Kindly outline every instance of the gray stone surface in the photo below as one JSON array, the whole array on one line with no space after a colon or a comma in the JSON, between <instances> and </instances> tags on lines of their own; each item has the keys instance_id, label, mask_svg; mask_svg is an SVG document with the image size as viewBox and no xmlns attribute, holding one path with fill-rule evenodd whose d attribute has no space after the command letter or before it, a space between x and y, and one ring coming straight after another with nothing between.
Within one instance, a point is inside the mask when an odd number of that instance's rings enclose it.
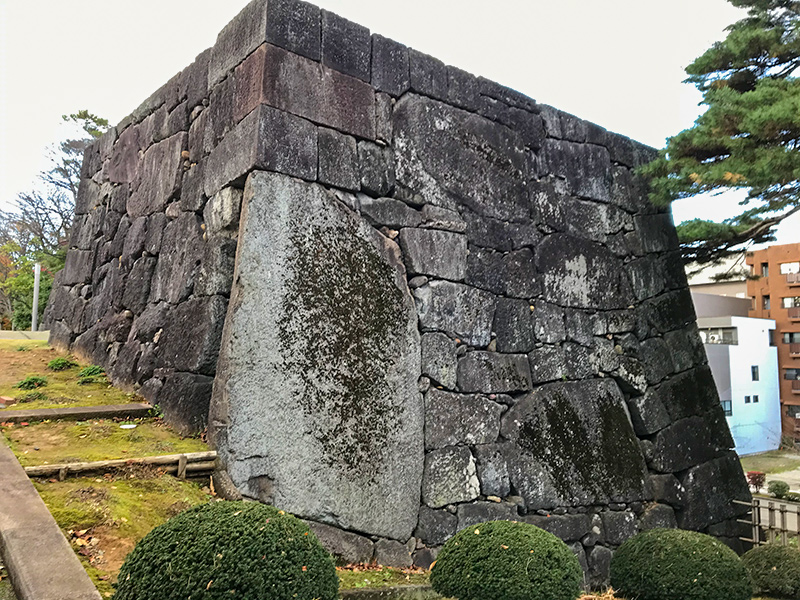
<instances>
[{"instance_id":1,"label":"gray stone surface","mask_svg":"<svg viewBox=\"0 0 800 600\"><path fill-rule=\"evenodd\" d=\"M425 446L427 450L462 444L490 444L497 440L499 432L502 407L484 396L459 394L439 390L432 387L425 395Z\"/></svg>"},{"instance_id":2,"label":"gray stone surface","mask_svg":"<svg viewBox=\"0 0 800 600\"><path fill-rule=\"evenodd\" d=\"M342 207L324 189L275 174L258 172L248 179L244 200L244 213L231 310L226 322L212 408L211 433L235 483L242 486L255 474L271 478L275 503L298 515L345 528L405 541L417 524L418 492L422 475L422 402L416 388L419 368L419 334L397 247ZM307 481L315 481L315 492L309 495ZM317 232L313 238L304 236L309 229ZM311 431L310 435L298 437L297 431ZM263 402L249 402L255 393ZM279 392L264 397L262 390ZM264 437L264 426L272 432Z\"/></svg>"},{"instance_id":3,"label":"gray stone surface","mask_svg":"<svg viewBox=\"0 0 800 600\"><path fill-rule=\"evenodd\" d=\"M148 148L143 157L141 169L141 178L136 189L130 196L127 206L127 212L132 217L146 215L163 210L166 204L179 190L182 178L182 167L183 161L180 153L187 148L188 140L187 134L181 133Z\"/></svg>"},{"instance_id":4,"label":"gray stone surface","mask_svg":"<svg viewBox=\"0 0 800 600\"><path fill-rule=\"evenodd\" d=\"M368 82L370 81L370 67L372 42L369 30L365 27L347 20L324 9L321 13L321 21L322 35L321 44L322 64L336 70Z\"/></svg>"},{"instance_id":5,"label":"gray stone surface","mask_svg":"<svg viewBox=\"0 0 800 600\"><path fill-rule=\"evenodd\" d=\"M657 475L653 473L650 477L651 488L653 492L654 501L666 503L670 505L674 508L679 509L683 507L686 500L686 490L680 482L674 475L670 474Z\"/></svg>"},{"instance_id":6,"label":"gray stone surface","mask_svg":"<svg viewBox=\"0 0 800 600\"><path fill-rule=\"evenodd\" d=\"M409 53L407 47L393 40L374 34L372 38L372 84L379 90L395 96L399 96L410 88L409 71Z\"/></svg>"},{"instance_id":7,"label":"gray stone surface","mask_svg":"<svg viewBox=\"0 0 800 600\"><path fill-rule=\"evenodd\" d=\"M506 298L499 298L497 304L493 327L496 334L497 344L497 351L503 353L524 353L534 350L537 340L535 332L536 324L535 306L524 300L518 300Z\"/></svg>"},{"instance_id":8,"label":"gray stone surface","mask_svg":"<svg viewBox=\"0 0 800 600\"><path fill-rule=\"evenodd\" d=\"M657 472L665 473L682 471L721 456L734 445L727 428L723 428L725 424L714 420L713 415L708 414L703 416L694 416L674 422L658 432L654 439L654 454L651 466Z\"/></svg>"},{"instance_id":9,"label":"gray stone surface","mask_svg":"<svg viewBox=\"0 0 800 600\"><path fill-rule=\"evenodd\" d=\"M502 418L501 435L514 442L507 454L512 485L525 500L529 508L547 508L558 506L597 504L641 500L647 495L647 470L636 438L626 413L622 396L615 384L608 380L589 380L544 385L516 403Z\"/></svg>"},{"instance_id":10,"label":"gray stone surface","mask_svg":"<svg viewBox=\"0 0 800 600\"><path fill-rule=\"evenodd\" d=\"M510 493L510 485L509 472L503 444L487 444L485 445L475 445L474 450L474 455L477 462L477 473L481 487L481 493L485 496L494 496L505 499Z\"/></svg>"},{"instance_id":11,"label":"gray stone surface","mask_svg":"<svg viewBox=\"0 0 800 600\"><path fill-rule=\"evenodd\" d=\"M544 383L560 380L566 377L566 358L563 349L557 346L542 346L531 351L528 356L531 374L531 380L534 385Z\"/></svg>"},{"instance_id":12,"label":"gray stone surface","mask_svg":"<svg viewBox=\"0 0 800 600\"><path fill-rule=\"evenodd\" d=\"M601 517L605 534L605 541L612 545L617 546L637 533L637 521L636 516L633 512L627 511L606 511L601 513Z\"/></svg>"},{"instance_id":13,"label":"gray stone surface","mask_svg":"<svg viewBox=\"0 0 800 600\"><path fill-rule=\"evenodd\" d=\"M242 193L240 189L229 187L225 187L208 200L203 211L203 215L207 234L212 235L220 234L234 237L238 232L238 227Z\"/></svg>"},{"instance_id":14,"label":"gray stone surface","mask_svg":"<svg viewBox=\"0 0 800 600\"><path fill-rule=\"evenodd\" d=\"M490 521L499 520L516 520L518 516L516 505L506 502L492 502L480 501L472 503L459 505L457 512L459 530Z\"/></svg>"},{"instance_id":15,"label":"gray stone surface","mask_svg":"<svg viewBox=\"0 0 800 600\"><path fill-rule=\"evenodd\" d=\"M587 554L587 560L589 569L587 580L588 585L593 589L601 589L608 585L609 581L610 569L613 551L603 546L595 545Z\"/></svg>"},{"instance_id":16,"label":"gray stone surface","mask_svg":"<svg viewBox=\"0 0 800 600\"><path fill-rule=\"evenodd\" d=\"M461 284L445 281L433 281L412 291L416 300L418 317L421 327L425 330L435 330L442 331L455 338L459 338L471 345L482 348L489 344L492 324L495 308L495 298L492 294Z\"/></svg>"},{"instance_id":17,"label":"gray stone surface","mask_svg":"<svg viewBox=\"0 0 800 600\"><path fill-rule=\"evenodd\" d=\"M461 391L468 392L498 393L523 392L531 389L530 369L526 354L502 354L494 352L486 352L476 351L467 353L463 358L459 359L457 371L458 377L458 385Z\"/></svg>"},{"instance_id":18,"label":"gray stone surface","mask_svg":"<svg viewBox=\"0 0 800 600\"><path fill-rule=\"evenodd\" d=\"M458 529L458 518L453 514L445 510L435 510L421 505L419 513L419 521L414 535L419 538L426 544L430 546L439 546L443 544L451 537L455 534Z\"/></svg>"},{"instance_id":19,"label":"gray stone surface","mask_svg":"<svg viewBox=\"0 0 800 600\"><path fill-rule=\"evenodd\" d=\"M428 333L421 336L421 369L422 373L446 388L451 389L456 388L457 377L456 373L457 363L456 342L443 333Z\"/></svg>"},{"instance_id":20,"label":"gray stone surface","mask_svg":"<svg viewBox=\"0 0 800 600\"><path fill-rule=\"evenodd\" d=\"M731 500L750 501L751 497L741 466L735 453L731 451L725 455L686 471L681 478L681 482L686 491L684 508L676 514L679 528L698 530L708 526L745 513L748 507L732 504Z\"/></svg>"},{"instance_id":21,"label":"gray stone surface","mask_svg":"<svg viewBox=\"0 0 800 600\"><path fill-rule=\"evenodd\" d=\"M537 515L529 515L523 518L524 521L547 531L567 542L579 540L582 538L590 531L592 520L591 516L586 514L566 515L558 515L552 514L547 516Z\"/></svg>"},{"instance_id":22,"label":"gray stone surface","mask_svg":"<svg viewBox=\"0 0 800 600\"><path fill-rule=\"evenodd\" d=\"M320 183L349 190L356 191L360 190L360 181L358 151L355 138L327 128L318 128L318 146L319 150L318 169L318 179Z\"/></svg>"},{"instance_id":23,"label":"gray stone surface","mask_svg":"<svg viewBox=\"0 0 800 600\"><path fill-rule=\"evenodd\" d=\"M412 559L411 552L414 548L394 540L380 539L374 545L375 550L374 559L377 564L387 566L399 568L408 568L412 566Z\"/></svg>"},{"instance_id":24,"label":"gray stone surface","mask_svg":"<svg viewBox=\"0 0 800 600\"><path fill-rule=\"evenodd\" d=\"M374 543L368 538L327 525L313 521L307 521L308 526L317 537L325 549L332 554L337 561L344 564L361 563L369 563L374 557Z\"/></svg>"},{"instance_id":25,"label":"gray stone surface","mask_svg":"<svg viewBox=\"0 0 800 600\"><path fill-rule=\"evenodd\" d=\"M460 281L464 279L467 261L467 241L465 235L433 229L404 228L400 232L398 240L403 251L407 269L410 274L421 274L433 277L455 281Z\"/></svg>"},{"instance_id":26,"label":"gray stone surface","mask_svg":"<svg viewBox=\"0 0 800 600\"><path fill-rule=\"evenodd\" d=\"M642 531L658 528L677 528L677 523L674 511L672 507L662 504L653 503L647 506L643 514L639 517L638 528Z\"/></svg>"},{"instance_id":27,"label":"gray stone surface","mask_svg":"<svg viewBox=\"0 0 800 600\"><path fill-rule=\"evenodd\" d=\"M475 461L469 449L463 446L456 446L431 451L426 453L424 475L422 485L422 502L430 508L440 508L452 503L467 502L476 499L480 493L480 485L477 476Z\"/></svg>"},{"instance_id":28,"label":"gray stone surface","mask_svg":"<svg viewBox=\"0 0 800 600\"><path fill-rule=\"evenodd\" d=\"M378 226L385 226L391 229L399 229L418 226L422 220L422 214L401 201L390 198L374 198L363 196L360 200L361 213L371 222Z\"/></svg>"}]
</instances>

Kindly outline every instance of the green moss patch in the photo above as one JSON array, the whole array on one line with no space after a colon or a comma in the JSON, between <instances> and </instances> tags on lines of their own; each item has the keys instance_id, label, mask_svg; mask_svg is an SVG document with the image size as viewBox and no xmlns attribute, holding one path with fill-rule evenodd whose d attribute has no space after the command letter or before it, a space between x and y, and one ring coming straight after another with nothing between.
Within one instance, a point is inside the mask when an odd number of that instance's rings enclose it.
<instances>
[{"instance_id":1,"label":"green moss patch","mask_svg":"<svg viewBox=\"0 0 800 600\"><path fill-rule=\"evenodd\" d=\"M132 422L138 426L133 429L120 429L120 421L106 420L75 422L61 421L53 422L45 421L28 425L7 425L1 430L22 466L29 466L58 463L82 462L207 451L208 447L202 440L194 438L183 438L167 427L158 419L138 419Z\"/></svg>"},{"instance_id":2,"label":"green moss patch","mask_svg":"<svg viewBox=\"0 0 800 600\"><path fill-rule=\"evenodd\" d=\"M113 592L112 585L125 557L135 544L154 528L185 509L210 501L210 496L196 483L181 481L170 476L156 476L151 473L150 478L142 478L143 473L119 474L114 477L68 479L62 482L35 481L34 485L80 559L101 594L107 597Z\"/></svg>"},{"instance_id":3,"label":"green moss patch","mask_svg":"<svg viewBox=\"0 0 800 600\"><path fill-rule=\"evenodd\" d=\"M11 398L16 403L8 403L5 409L0 409L0 423L3 410L54 408L70 406L89 406L143 402L141 398L113 387L102 377L97 377L94 382L79 384L79 374L81 369L90 365L81 364L67 354L57 352L43 341L0 340L0 363L3 367L0 371L0 396ZM48 385L35 389L43 395L33 397L25 390L14 387L28 377L45 377ZM57 364L75 363L74 365L55 372L47 366L57 359L64 359ZM25 347L26 351L19 351L18 347Z\"/></svg>"},{"instance_id":4,"label":"green moss patch","mask_svg":"<svg viewBox=\"0 0 800 600\"><path fill-rule=\"evenodd\" d=\"M375 565L352 565L345 567L336 567L340 582L340 589L378 588L408 585L428 585L430 572L420 569L401 569Z\"/></svg>"}]
</instances>

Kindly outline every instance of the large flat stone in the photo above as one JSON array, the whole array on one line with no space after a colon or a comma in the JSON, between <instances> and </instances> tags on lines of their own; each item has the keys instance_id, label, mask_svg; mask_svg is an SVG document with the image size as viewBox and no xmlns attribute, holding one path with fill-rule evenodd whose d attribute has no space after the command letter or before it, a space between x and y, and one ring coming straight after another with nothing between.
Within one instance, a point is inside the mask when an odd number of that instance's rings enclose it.
<instances>
[{"instance_id":1,"label":"large flat stone","mask_svg":"<svg viewBox=\"0 0 800 600\"><path fill-rule=\"evenodd\" d=\"M433 449L460 444L489 444L496 441L499 433L502 407L498 404L481 395L469 395L447 392L432 388L425 395L425 449Z\"/></svg>"},{"instance_id":2,"label":"large flat stone","mask_svg":"<svg viewBox=\"0 0 800 600\"><path fill-rule=\"evenodd\" d=\"M532 387L531 382L530 369L527 356L523 354L504 354L493 352L474 351L469 353L459 360L457 369L458 383L460 390L467 392L501 393L529 391Z\"/></svg>"},{"instance_id":3,"label":"large flat stone","mask_svg":"<svg viewBox=\"0 0 800 600\"><path fill-rule=\"evenodd\" d=\"M528 508L550 508L558 506L602 504L613 502L641 501L646 496L647 470L638 442L626 413L623 396L612 381L595 379L577 382L554 383L542 386L518 402L502 417L501 434L511 441L507 455L512 485L525 500Z\"/></svg>"},{"instance_id":4,"label":"large flat stone","mask_svg":"<svg viewBox=\"0 0 800 600\"><path fill-rule=\"evenodd\" d=\"M527 166L523 141L516 133L487 119L430 99L412 94L406 96L398 102L393 113L394 140L397 184L406 190L407 195L416 196L422 201L446 208L468 207L479 214L508 221L520 221L528 218L529 214L526 180Z\"/></svg>"},{"instance_id":5,"label":"large flat stone","mask_svg":"<svg viewBox=\"0 0 800 600\"><path fill-rule=\"evenodd\" d=\"M464 446L454 446L440 449L433 450L425 454L425 467L422 485L422 500L425 505L431 508L440 508L452 503L466 502L476 499L480 493L480 485L477 474L475 461L469 449Z\"/></svg>"},{"instance_id":6,"label":"large flat stone","mask_svg":"<svg viewBox=\"0 0 800 600\"><path fill-rule=\"evenodd\" d=\"M400 231L399 242L404 254L406 265L410 274L421 274L454 281L459 281L464 279L467 261L467 241L465 235L433 229L404 228Z\"/></svg>"},{"instance_id":7,"label":"large flat stone","mask_svg":"<svg viewBox=\"0 0 800 600\"><path fill-rule=\"evenodd\" d=\"M272 173L256 172L248 179L244 194L235 282L221 350L213 401L210 431L234 483L242 490L251 489L251 480L270 479L272 502L295 514L350 530L406 541L416 525L423 460L423 404L417 388L420 349L416 315L397 246L344 207L324 188Z\"/></svg>"},{"instance_id":8,"label":"large flat stone","mask_svg":"<svg viewBox=\"0 0 800 600\"><path fill-rule=\"evenodd\" d=\"M238 121L262 103L307 119L315 123L363 138L374 140L376 136L375 92L371 86L361 80L328 68L319 63L269 44L264 44L236 69L235 88L234 119Z\"/></svg>"},{"instance_id":9,"label":"large flat stone","mask_svg":"<svg viewBox=\"0 0 800 600\"><path fill-rule=\"evenodd\" d=\"M166 203L179 192L182 179L182 168L183 160L180 153L188 147L188 134L180 133L152 146L144 153L141 170L141 177L137 187L128 200L127 211L131 218L163 211Z\"/></svg>"},{"instance_id":10,"label":"large flat stone","mask_svg":"<svg viewBox=\"0 0 800 600\"><path fill-rule=\"evenodd\" d=\"M690 469L683 475L681 482L686 491L684 508L676 513L679 528L700 530L714 523L718 523L734 516L741 515L747 511L747 507L733 504L732 499L750 503L751 497L737 454L730 452L721 457Z\"/></svg>"},{"instance_id":11,"label":"large flat stone","mask_svg":"<svg viewBox=\"0 0 800 600\"><path fill-rule=\"evenodd\" d=\"M447 281L433 281L428 284L414 290L420 325L425 329L442 331L455 338L459 338L471 345L481 347L488 345L491 339L491 330L495 307L495 296L487 292L461 284Z\"/></svg>"}]
</instances>

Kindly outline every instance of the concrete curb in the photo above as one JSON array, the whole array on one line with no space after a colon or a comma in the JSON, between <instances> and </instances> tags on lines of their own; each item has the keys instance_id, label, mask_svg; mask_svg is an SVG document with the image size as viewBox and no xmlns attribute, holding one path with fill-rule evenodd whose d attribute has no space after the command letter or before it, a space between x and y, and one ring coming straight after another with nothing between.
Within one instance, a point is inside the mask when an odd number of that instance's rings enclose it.
<instances>
[{"instance_id":1,"label":"concrete curb","mask_svg":"<svg viewBox=\"0 0 800 600\"><path fill-rule=\"evenodd\" d=\"M86 419L122 417L135 418L149 416L152 405L145 403L129 403L131 404L106 405L49 409L13 410L0 410L0 422L12 422L17 423L27 421L39 421L47 419L81 420Z\"/></svg>"},{"instance_id":2,"label":"concrete curb","mask_svg":"<svg viewBox=\"0 0 800 600\"><path fill-rule=\"evenodd\" d=\"M102 600L100 596L58 526L10 449L0 446L0 515L0 551L19 600Z\"/></svg>"}]
</instances>

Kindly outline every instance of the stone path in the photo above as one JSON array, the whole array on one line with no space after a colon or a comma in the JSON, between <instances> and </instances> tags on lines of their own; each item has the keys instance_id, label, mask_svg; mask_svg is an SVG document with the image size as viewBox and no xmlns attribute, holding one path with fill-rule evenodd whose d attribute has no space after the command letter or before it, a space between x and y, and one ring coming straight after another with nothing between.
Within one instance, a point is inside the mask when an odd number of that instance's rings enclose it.
<instances>
[{"instance_id":1,"label":"stone path","mask_svg":"<svg viewBox=\"0 0 800 600\"><path fill-rule=\"evenodd\" d=\"M46 341L49 337L49 331L40 331L36 332L24 331L16 331L0 330L0 339L23 340L35 340Z\"/></svg>"}]
</instances>

